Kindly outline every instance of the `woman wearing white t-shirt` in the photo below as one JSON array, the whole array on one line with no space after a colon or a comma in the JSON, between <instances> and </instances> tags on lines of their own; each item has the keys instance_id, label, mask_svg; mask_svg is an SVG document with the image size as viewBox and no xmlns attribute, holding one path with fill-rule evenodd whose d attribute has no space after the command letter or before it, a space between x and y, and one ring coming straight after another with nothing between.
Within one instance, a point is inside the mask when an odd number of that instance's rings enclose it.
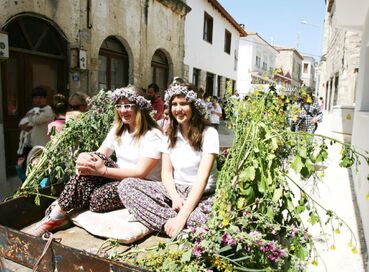
<instances>
[{"instance_id":1,"label":"woman wearing white t-shirt","mask_svg":"<svg viewBox=\"0 0 369 272\"><path fill-rule=\"evenodd\" d=\"M88 153L81 153L78 157L76 163L76 173L65 186L56 204L48 215L33 229L28 233L39 236L46 232L65 226L69 221L67 213L73 210L84 208L97 212L104 212L124 207L117 193L117 187L121 179L132 177L160 181L161 157L160 147L162 140L162 134L157 124L149 114L152 109L150 101L146 100L140 90L132 86L125 88L117 89L113 92L112 99L116 109L115 120L114 124L101 146L96 152ZM117 159L116 163L109 158L115 152Z\"/></svg>"},{"instance_id":2,"label":"woman wearing white t-shirt","mask_svg":"<svg viewBox=\"0 0 369 272\"><path fill-rule=\"evenodd\" d=\"M180 85L172 85L166 92L166 101L169 105L171 122L168 128L167 135L164 139L162 153L162 183L149 182L134 178L128 178L122 181L118 187L118 192L124 205L135 217L139 221L152 230L163 232L172 237L179 233L186 226L204 225L210 213L217 177L217 172L215 160L219 150L219 137L217 132L204 117L206 109L204 104L192 89L190 85L184 84Z\"/></svg>"}]
</instances>

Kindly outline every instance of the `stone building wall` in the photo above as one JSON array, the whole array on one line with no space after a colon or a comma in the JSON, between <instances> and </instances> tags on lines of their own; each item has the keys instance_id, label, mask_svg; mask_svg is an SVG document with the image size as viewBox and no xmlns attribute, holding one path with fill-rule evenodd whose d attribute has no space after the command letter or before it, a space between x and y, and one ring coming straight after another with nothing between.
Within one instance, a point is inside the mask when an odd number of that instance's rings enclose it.
<instances>
[{"instance_id":1,"label":"stone building wall","mask_svg":"<svg viewBox=\"0 0 369 272\"><path fill-rule=\"evenodd\" d=\"M184 44L184 21L186 13L191 9L181 0L106 0L65 0L61 1L45 0L28 0L26 1L4 1L0 10L0 27L4 27L5 23L20 14L36 15L51 22L65 35L69 48L79 48L87 51L87 70L82 70L69 68L69 92L81 91L91 94L97 92L98 81L99 51L104 40L110 36L114 36L123 44L129 55L129 82L141 86L147 86L151 81L151 63L152 57L157 49L164 52L169 62L169 78L174 75L182 76L183 72ZM71 78L79 78L76 82ZM91 5L88 10L89 1Z\"/></svg>"},{"instance_id":2,"label":"stone building wall","mask_svg":"<svg viewBox=\"0 0 369 272\"><path fill-rule=\"evenodd\" d=\"M360 34L337 28L333 25L333 16L335 15L327 11L325 20L323 58L320 65L321 69L319 88L319 93L326 101L327 109L330 110L335 106L353 106L355 102L355 93L360 57L361 38ZM333 8L331 12L335 12Z\"/></svg>"}]
</instances>

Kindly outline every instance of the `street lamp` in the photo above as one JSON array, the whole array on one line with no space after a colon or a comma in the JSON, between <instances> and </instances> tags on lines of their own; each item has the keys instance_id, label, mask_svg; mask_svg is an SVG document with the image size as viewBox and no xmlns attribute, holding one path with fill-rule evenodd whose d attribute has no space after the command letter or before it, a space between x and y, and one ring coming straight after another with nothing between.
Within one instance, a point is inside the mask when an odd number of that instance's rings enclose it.
<instances>
[{"instance_id":1,"label":"street lamp","mask_svg":"<svg viewBox=\"0 0 369 272\"><path fill-rule=\"evenodd\" d=\"M303 19L299 22L302 24L304 24L314 26L320 28L320 26L316 24L312 23L311 23L308 21Z\"/></svg>"}]
</instances>

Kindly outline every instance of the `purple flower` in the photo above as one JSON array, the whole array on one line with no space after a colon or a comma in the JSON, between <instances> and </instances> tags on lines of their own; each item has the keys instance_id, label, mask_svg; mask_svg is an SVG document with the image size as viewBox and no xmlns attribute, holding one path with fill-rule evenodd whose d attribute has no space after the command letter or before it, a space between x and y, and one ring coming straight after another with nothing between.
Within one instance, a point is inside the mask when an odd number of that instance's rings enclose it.
<instances>
[{"instance_id":1,"label":"purple flower","mask_svg":"<svg viewBox=\"0 0 369 272\"><path fill-rule=\"evenodd\" d=\"M250 238L261 238L262 237L261 233L257 231L254 231L249 233Z\"/></svg>"},{"instance_id":2,"label":"purple flower","mask_svg":"<svg viewBox=\"0 0 369 272\"><path fill-rule=\"evenodd\" d=\"M236 245L237 243L236 239L233 239L230 234L226 233L224 233L221 238L222 243L226 245Z\"/></svg>"},{"instance_id":3,"label":"purple flower","mask_svg":"<svg viewBox=\"0 0 369 272\"><path fill-rule=\"evenodd\" d=\"M296 225L292 225L290 234L288 234L292 237L295 237L297 232L298 232L298 229L294 226Z\"/></svg>"},{"instance_id":4,"label":"purple flower","mask_svg":"<svg viewBox=\"0 0 369 272\"><path fill-rule=\"evenodd\" d=\"M192 252L194 256L198 257L202 257L201 256L203 252L203 250L201 246L197 243L196 243L193 249L193 252Z\"/></svg>"},{"instance_id":5,"label":"purple flower","mask_svg":"<svg viewBox=\"0 0 369 272\"><path fill-rule=\"evenodd\" d=\"M191 226L190 228L189 228L192 233L195 233L196 231L196 227Z\"/></svg>"},{"instance_id":6,"label":"purple flower","mask_svg":"<svg viewBox=\"0 0 369 272\"><path fill-rule=\"evenodd\" d=\"M283 258L285 256L285 252L283 250L279 249L276 249L270 253L267 257L269 260L275 262L279 260L277 259Z\"/></svg>"},{"instance_id":7,"label":"purple flower","mask_svg":"<svg viewBox=\"0 0 369 272\"><path fill-rule=\"evenodd\" d=\"M306 230L304 233L304 237L305 241L307 241L309 237L308 234L308 233Z\"/></svg>"},{"instance_id":8,"label":"purple flower","mask_svg":"<svg viewBox=\"0 0 369 272\"><path fill-rule=\"evenodd\" d=\"M260 250L260 251L266 253L264 252L274 251L276 249L276 245L274 241L269 241L271 242L268 242L261 247Z\"/></svg>"}]
</instances>

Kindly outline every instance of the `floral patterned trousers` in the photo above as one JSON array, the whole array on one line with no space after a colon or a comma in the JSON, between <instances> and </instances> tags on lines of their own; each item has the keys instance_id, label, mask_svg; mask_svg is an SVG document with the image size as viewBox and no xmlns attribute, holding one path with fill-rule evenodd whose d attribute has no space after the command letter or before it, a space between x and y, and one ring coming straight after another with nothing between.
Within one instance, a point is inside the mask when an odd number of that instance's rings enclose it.
<instances>
[{"instance_id":1,"label":"floral patterned trousers","mask_svg":"<svg viewBox=\"0 0 369 272\"><path fill-rule=\"evenodd\" d=\"M149 181L136 178L126 178L118 185L118 193L123 204L136 219L150 229L156 231L164 232L164 226L167 221L177 215L176 211L172 209L171 200L162 182ZM187 220L186 227L194 227L204 225L211 212L211 207L214 200L214 195L207 195L202 197L197 206ZM183 198L187 198L192 187L187 185L176 184L176 189L179 195Z\"/></svg>"},{"instance_id":2,"label":"floral patterned trousers","mask_svg":"<svg viewBox=\"0 0 369 272\"><path fill-rule=\"evenodd\" d=\"M86 208L94 212L105 212L124 207L117 192L117 187L121 181L116 181L98 176L91 176L73 175L69 181L66 184L58 200L58 204L64 211L69 212L77 209ZM100 153L94 153L97 155L104 161L105 166L113 168L117 168L118 166L114 161Z\"/></svg>"}]
</instances>

